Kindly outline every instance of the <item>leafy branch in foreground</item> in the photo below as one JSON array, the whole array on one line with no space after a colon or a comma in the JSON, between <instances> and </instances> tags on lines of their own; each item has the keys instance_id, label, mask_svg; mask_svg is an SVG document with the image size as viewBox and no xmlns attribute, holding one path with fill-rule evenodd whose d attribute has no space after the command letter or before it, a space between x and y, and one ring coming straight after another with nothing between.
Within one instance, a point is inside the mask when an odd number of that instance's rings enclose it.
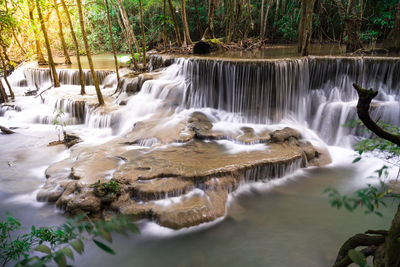
<instances>
[{"instance_id":1,"label":"leafy branch in foreground","mask_svg":"<svg viewBox=\"0 0 400 267\"><path fill-rule=\"evenodd\" d=\"M353 263L363 266L367 266L367 258L372 255L374 266L385 267L400 266L400 203L398 207L389 230L369 230L362 234L357 234L349 238L341 247L339 251L333 267L345 267ZM371 89L365 89L354 83L353 85L359 97L357 105L357 114L364 126L379 137L374 139L366 139L357 144L356 147L360 156L353 161L353 163L360 161L364 151L377 152L381 158L387 161L391 159L398 162L392 165L398 165L400 151L400 131L398 127L382 123L376 123L370 116L369 112L371 102L379 93ZM393 193L389 190L379 189L368 184L368 188L358 190L352 197L344 196L334 189L329 189L325 190L331 199L331 204L339 208L343 206L348 210L352 211L359 206L366 206L366 213L374 213L381 216L381 214L375 210L384 204L382 197L400 198L398 194ZM383 174L388 175L387 166L383 166L380 170L376 170L380 179ZM384 183L381 181L382 188L384 188Z\"/></svg>"},{"instance_id":2,"label":"leafy branch in foreground","mask_svg":"<svg viewBox=\"0 0 400 267\"><path fill-rule=\"evenodd\" d=\"M67 258L74 260L74 251L81 255L84 251L84 240L92 240L99 248L108 253L114 255L116 251L98 239L101 238L109 243L113 242L111 233L115 232L120 233L125 235L129 232L139 233L137 226L131 222L131 218L124 216L113 217L107 221L100 220L93 221L82 215L72 219L68 219L65 223L58 227L39 227L32 226L30 233L19 235L17 232L21 230L21 223L11 215L7 214L6 220L0 222L0 264L3 266L12 261L16 263L15 266L44 266L53 260L59 267L67 266Z\"/></svg>"}]
</instances>

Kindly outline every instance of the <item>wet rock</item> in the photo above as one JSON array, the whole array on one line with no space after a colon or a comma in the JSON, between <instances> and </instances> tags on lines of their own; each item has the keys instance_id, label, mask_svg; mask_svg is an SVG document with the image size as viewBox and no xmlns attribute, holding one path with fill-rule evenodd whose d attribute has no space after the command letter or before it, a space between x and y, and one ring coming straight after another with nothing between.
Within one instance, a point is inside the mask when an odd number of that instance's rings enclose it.
<instances>
[{"instance_id":1,"label":"wet rock","mask_svg":"<svg viewBox=\"0 0 400 267\"><path fill-rule=\"evenodd\" d=\"M225 207L228 193L222 189L218 189L214 191L206 190L202 193L195 193L186 197L182 197L181 201L170 205L169 206L160 208L157 205L153 210L153 215L158 223L164 226L174 229L178 229L212 221L225 215Z\"/></svg>"},{"instance_id":2,"label":"wet rock","mask_svg":"<svg viewBox=\"0 0 400 267\"><path fill-rule=\"evenodd\" d=\"M316 155L314 159L313 159L308 162L308 166L314 166L321 167L331 163L332 161L332 160L329 153L326 149L316 148Z\"/></svg>"},{"instance_id":3,"label":"wet rock","mask_svg":"<svg viewBox=\"0 0 400 267\"><path fill-rule=\"evenodd\" d=\"M171 197L179 196L193 189L194 189L195 185L193 181L188 179L179 178L173 177L165 177L148 180L138 180L132 183L133 190L132 194L134 198L146 201Z\"/></svg>"},{"instance_id":4,"label":"wet rock","mask_svg":"<svg viewBox=\"0 0 400 267\"><path fill-rule=\"evenodd\" d=\"M79 137L72 134L64 134L64 140L63 140L65 145L69 148L73 146L78 143L82 142L83 140Z\"/></svg>"},{"instance_id":5,"label":"wet rock","mask_svg":"<svg viewBox=\"0 0 400 267\"><path fill-rule=\"evenodd\" d=\"M63 193L65 189L59 185L55 187L48 185L42 188L41 188L36 197L37 200L43 202L55 202L60 198Z\"/></svg>"},{"instance_id":6,"label":"wet rock","mask_svg":"<svg viewBox=\"0 0 400 267\"><path fill-rule=\"evenodd\" d=\"M283 142L287 140L291 137L298 139L300 138L300 133L292 128L286 127L285 128L281 130L277 130L271 133L271 140L274 142Z\"/></svg>"},{"instance_id":7,"label":"wet rock","mask_svg":"<svg viewBox=\"0 0 400 267\"><path fill-rule=\"evenodd\" d=\"M11 134L15 133L15 132L3 126L0 126L0 130L2 133L3 134Z\"/></svg>"},{"instance_id":8,"label":"wet rock","mask_svg":"<svg viewBox=\"0 0 400 267\"><path fill-rule=\"evenodd\" d=\"M269 134L269 131L264 131L257 135L255 133L253 128L249 127L242 127L240 130L244 133L240 135L235 139L242 143L249 144L263 143L267 143L271 138Z\"/></svg>"},{"instance_id":9,"label":"wet rock","mask_svg":"<svg viewBox=\"0 0 400 267\"><path fill-rule=\"evenodd\" d=\"M313 145L309 142L299 142L299 146L304 152L306 156L308 162L312 160L319 155L318 154L317 150L312 146Z\"/></svg>"}]
</instances>

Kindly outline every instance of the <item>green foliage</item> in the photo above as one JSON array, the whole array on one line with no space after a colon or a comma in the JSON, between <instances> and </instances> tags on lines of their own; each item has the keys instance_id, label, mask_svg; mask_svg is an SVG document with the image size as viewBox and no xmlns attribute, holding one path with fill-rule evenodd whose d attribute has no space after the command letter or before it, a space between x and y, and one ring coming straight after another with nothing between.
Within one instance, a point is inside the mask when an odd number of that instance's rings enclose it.
<instances>
[{"instance_id":1,"label":"green foliage","mask_svg":"<svg viewBox=\"0 0 400 267\"><path fill-rule=\"evenodd\" d=\"M29 234L16 235L21 228L21 223L17 220L8 214L5 221L0 222L0 264L4 265L11 261L16 262L16 266L45 266L53 261L58 266L67 266L68 259L74 260L74 251L79 254L84 253L84 240L93 241L99 248L108 253L113 255L116 253L108 246L96 238L101 238L110 243L112 242L112 237L111 233L116 232L125 234L129 231L135 233L139 233L138 227L132 223L130 218L122 216L118 217L113 217L107 221L92 221L88 218L81 216L72 219L68 219L64 224L58 227L43 227L37 228L33 225Z\"/></svg>"},{"instance_id":2,"label":"green foliage","mask_svg":"<svg viewBox=\"0 0 400 267\"><path fill-rule=\"evenodd\" d=\"M379 137L372 138L366 138L357 143L353 146L355 150L359 153L360 156L365 152L377 152L380 157L387 160L392 159L396 160L400 155L400 147L396 145L389 141ZM400 128L396 126L385 123L381 121L376 122L380 127L386 131L396 135L400 135ZM366 128L360 120L352 120L347 123L344 126L349 128L362 127L362 131L372 135L371 131ZM398 166L398 163L392 161L391 163ZM359 158L361 159L359 156L356 160Z\"/></svg>"},{"instance_id":3,"label":"green foliage","mask_svg":"<svg viewBox=\"0 0 400 267\"><path fill-rule=\"evenodd\" d=\"M375 171L380 181L380 189L368 183L368 187L363 189L357 190L352 196L342 195L335 189L331 188L325 189L324 193L327 193L330 200L331 206L338 208L344 207L349 211L353 211L359 207L363 207L366 214L373 213L379 216L383 214L376 210L381 206L386 206L384 199L388 197L400 198L400 195L392 194L391 190L386 188L385 184L382 180L382 177L388 177L388 166L384 165L381 168ZM358 153L360 155L354 159L352 163L356 163L360 161L364 152L379 152L384 159L390 159L394 158L397 159L400 154L400 148L396 145L382 138L365 138L353 146ZM396 134L400 134L400 129L399 127L384 123L379 120L378 125L387 131ZM364 127L363 123L358 120L351 120L343 126L352 128L359 126ZM363 130L370 133L368 129Z\"/></svg>"},{"instance_id":4,"label":"green foliage","mask_svg":"<svg viewBox=\"0 0 400 267\"><path fill-rule=\"evenodd\" d=\"M367 262L365 257L364 254L359 251L352 249L348 251L348 255L353 262L357 264L361 267L367 267Z\"/></svg>"},{"instance_id":5,"label":"green foliage","mask_svg":"<svg viewBox=\"0 0 400 267\"><path fill-rule=\"evenodd\" d=\"M385 188L384 183L381 183L381 188L379 189L369 183L367 188L362 189L358 190L351 196L345 195L341 195L336 189L332 188L328 188L324 190L324 193L327 193L332 207L336 207L338 209L344 207L349 211L353 211L359 207L365 208L365 214L373 213L379 216L383 214L376 210L381 206L386 206L384 199L384 197L390 195L391 191Z\"/></svg>"},{"instance_id":6,"label":"green foliage","mask_svg":"<svg viewBox=\"0 0 400 267\"><path fill-rule=\"evenodd\" d=\"M287 41L293 41L297 40L298 32L298 27L300 19L300 15L299 8L296 2L290 1L287 8L287 12L282 15L279 20L274 23L275 28L277 28L278 32L282 35L283 39Z\"/></svg>"},{"instance_id":7,"label":"green foliage","mask_svg":"<svg viewBox=\"0 0 400 267\"><path fill-rule=\"evenodd\" d=\"M120 189L119 185L115 180L111 180L108 182L103 182L103 183L98 180L97 182L89 186L93 188L96 195L101 196L107 195L109 194L113 195L117 195L120 193Z\"/></svg>"}]
</instances>

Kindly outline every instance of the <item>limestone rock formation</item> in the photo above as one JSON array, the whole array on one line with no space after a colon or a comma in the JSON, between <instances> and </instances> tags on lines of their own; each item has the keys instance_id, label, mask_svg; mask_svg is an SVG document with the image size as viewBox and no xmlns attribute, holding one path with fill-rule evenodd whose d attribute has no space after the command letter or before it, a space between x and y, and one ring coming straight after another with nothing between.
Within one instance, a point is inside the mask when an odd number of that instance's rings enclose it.
<instances>
[{"instance_id":1,"label":"limestone rock formation","mask_svg":"<svg viewBox=\"0 0 400 267\"><path fill-rule=\"evenodd\" d=\"M146 218L154 220L164 226L177 229L215 220L225 214L228 194L237 189L240 184L253 181L266 182L271 179L279 178L301 167L329 163L329 155L302 139L299 132L290 128L272 131L267 130L255 131L252 127L244 126L237 132L215 130L213 122L205 113L193 112L186 118L172 126L164 127L167 117L151 118L135 124L130 132L107 143L95 147L75 146L71 153L71 157L50 166L46 172L47 182L38 194L38 200L56 201L57 206L72 214L84 212L92 216L99 216L112 212L131 215L138 219ZM99 181L103 183L116 182L121 190L115 194L99 194L91 185Z\"/></svg>"}]
</instances>

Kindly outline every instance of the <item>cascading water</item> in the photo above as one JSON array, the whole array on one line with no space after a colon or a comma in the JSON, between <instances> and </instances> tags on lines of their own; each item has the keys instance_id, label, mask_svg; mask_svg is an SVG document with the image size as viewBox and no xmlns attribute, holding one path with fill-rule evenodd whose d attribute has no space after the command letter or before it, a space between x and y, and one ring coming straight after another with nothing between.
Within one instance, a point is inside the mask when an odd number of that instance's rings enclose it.
<instances>
[{"instance_id":1,"label":"cascading water","mask_svg":"<svg viewBox=\"0 0 400 267\"><path fill-rule=\"evenodd\" d=\"M210 117L214 117L218 121L246 124L269 124L278 123L289 118L298 124L310 128L318 133L327 144L344 145L348 142L344 138L349 135L366 135L357 128L352 129L342 127L345 123L357 118L355 108L357 96L351 84L355 82L364 87L377 89L380 92L373 105L372 116L389 123L399 125L400 98L398 94L400 90L400 63L397 59L383 58L345 58L312 57L291 60L237 61L206 59L174 59L174 64L166 68L157 79L143 82L141 77L135 81L135 87L141 87L141 91L131 96L123 93L114 101L116 105L124 101L127 104L109 112L99 112L94 106L80 100L63 98L63 93L43 94L41 101L44 105L39 105L41 98L31 97L41 108L29 113L30 122L52 124L56 110L62 110L69 114L68 124L83 124L90 128L113 128L113 134L127 132L136 122L150 117L161 109L178 117L190 110L207 109ZM49 70L27 68L17 70L11 80L12 86L35 88L34 83L44 89L50 84ZM57 70L61 82L70 88L68 95L79 94L79 72L75 70ZM112 88L116 86L115 74L108 71L96 71L97 76L104 86ZM125 90L132 82L132 78L125 78L122 83ZM85 70L85 81L91 83L90 73ZM10 107L2 107L3 116L14 117L5 111ZM17 105L29 106L28 101L23 101ZM160 65L160 59L153 61Z\"/></svg>"},{"instance_id":2,"label":"cascading water","mask_svg":"<svg viewBox=\"0 0 400 267\"><path fill-rule=\"evenodd\" d=\"M299 129L306 140L320 140L333 145L346 146L344 138L350 134L361 136L366 134L358 130L341 127L348 120L357 118L355 111L357 96L351 86L353 82L379 90L379 95L372 108L373 117L400 126L400 96L400 60L387 58L309 58L305 59L238 61L203 59L169 59L170 66L151 78L124 77L122 93L113 96L116 86L115 74L105 73L101 87L107 103L105 108L98 108L93 86L87 86L88 96L79 96L80 86L76 84L77 71L57 71L74 77L64 77L62 88L53 88L40 95L23 96L25 92L36 89L34 82L40 87L39 94L50 86L48 73L29 69L18 68L9 79L17 96L16 100L0 107L0 124L16 131L12 136L0 135L2 156L0 163L0 198L3 210L13 209L13 215L24 220L27 225L61 224L65 219L54 214L54 205L42 205L36 201L37 190L46 180L44 174L49 165L72 157L74 152L82 150L77 159L96 162L95 153L101 153L117 167L126 162L124 157L116 159L112 146L97 148L108 141L121 140L134 129L156 137L129 139L122 147L128 150L147 149L143 155L167 147L172 154L184 145L169 139L166 129L173 128L198 110L207 116L215 132L223 132L228 138L221 140L201 140L202 144L225 147L224 153L232 155L266 150L264 142L242 143L243 127L252 128L256 134L288 126ZM217 225L203 225L187 235L188 229L179 230L180 238L157 238L161 235L175 235L175 231L158 226L151 222L140 222L141 238L114 240L119 256L112 258L98 257L98 251L88 248L89 257L83 257L78 264L83 266L115 264L126 265L176 266L179 259L181 264L223 266L263 265L267 262L279 266L327 266L334 261L338 248L345 239L362 229L383 229L389 225L370 224L381 219L330 209L328 201L320 192L328 185L349 192L366 185L365 178L373 172L380 163L366 159L356 164L349 164L353 158L352 151L331 145L329 149L334 159L333 165L322 168L309 168L285 177L302 166L302 159L283 165L262 166L244 170L239 175L240 192L234 191L235 200L229 203L229 209L224 220L219 220ZM134 195L140 199L149 200L166 208L191 196L204 197L206 191L223 182L223 177L215 176L206 185L202 178L180 190L169 190L167 186L162 194L144 190L146 184L166 182L176 177L166 177L141 181L143 190ZM82 138L84 142L69 149L59 146L46 146L57 138L54 123L58 110L65 111L66 129ZM383 211L387 221L393 216L392 210ZM206 253L192 247L194 243L197 247L207 247ZM185 257L176 257L176 251L182 251ZM237 189L233 183L227 192ZM271 178L286 177L262 183ZM160 65L160 60L154 60L153 64ZM200 149L193 154L203 154ZM104 167L100 163L95 169ZM108 172L108 178L115 172ZM149 166L138 166L145 169Z\"/></svg>"},{"instance_id":3,"label":"cascading water","mask_svg":"<svg viewBox=\"0 0 400 267\"><path fill-rule=\"evenodd\" d=\"M400 70L400 64L399 60L380 58L376 59L350 58L307 58L307 59L264 61L257 62L193 59L176 63L182 65L188 86L183 105L187 108L200 108L209 107L219 110L240 114L241 122L248 123L276 123L288 117L294 118L299 124L304 123L320 134L323 139L330 144L342 144L342 137L351 134L362 134L358 129L346 129L341 126L347 122L357 118L355 110L357 95L351 84L356 83L366 88L373 88L379 91L379 95L374 103L372 113L374 117L398 126L400 122L399 112Z\"/></svg>"}]
</instances>

